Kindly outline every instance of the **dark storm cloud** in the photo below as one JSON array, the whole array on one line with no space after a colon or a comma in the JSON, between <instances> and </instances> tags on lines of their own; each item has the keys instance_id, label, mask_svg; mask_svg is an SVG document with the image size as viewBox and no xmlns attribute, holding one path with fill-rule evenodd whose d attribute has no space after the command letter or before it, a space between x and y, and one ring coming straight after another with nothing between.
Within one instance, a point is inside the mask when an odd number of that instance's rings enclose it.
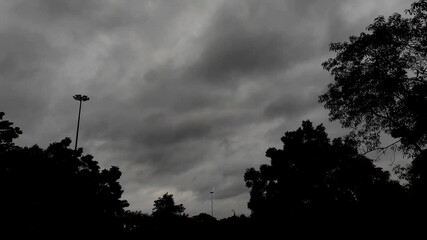
<instances>
[{"instance_id":1,"label":"dark storm cloud","mask_svg":"<svg viewBox=\"0 0 427 240\"><path fill-rule=\"evenodd\" d=\"M242 182L241 177L243 176L236 176L235 178L231 178L227 179L224 180L225 186L220 186L216 189L217 193L215 196L217 200L218 198L219 200L223 199L228 199L239 195L248 191L248 187L247 189L244 184L237 184L235 183ZM202 193L204 189L201 189Z\"/></svg>"},{"instance_id":2,"label":"dark storm cloud","mask_svg":"<svg viewBox=\"0 0 427 240\"><path fill-rule=\"evenodd\" d=\"M220 23L226 28L225 32L216 32L212 33L212 37L206 45L199 60L187 70L189 78L208 81L215 84L223 84L228 81L249 75L270 73L284 67L286 59L284 56L285 42L282 36L275 33L249 32L239 25L234 25L232 18L229 22Z\"/></svg>"},{"instance_id":3,"label":"dark storm cloud","mask_svg":"<svg viewBox=\"0 0 427 240\"><path fill-rule=\"evenodd\" d=\"M165 184L171 184L170 179L171 176L179 176L180 174L198 166L203 162L207 150L207 146L199 146L200 142L190 142L190 144L176 144L172 146L157 147L151 150L146 148L137 156L141 158L139 164L144 163L150 168L150 174L137 180L139 181L148 183L152 183L156 181L160 181ZM182 183L178 182L173 183L177 189L182 189Z\"/></svg>"},{"instance_id":4,"label":"dark storm cloud","mask_svg":"<svg viewBox=\"0 0 427 240\"><path fill-rule=\"evenodd\" d=\"M190 80L183 73L183 69L175 69L175 67L170 65L160 66L155 69L151 69L145 74L144 79L149 83L142 87L144 93L137 97L139 102L140 100L142 106L152 107L153 102L159 107L164 107L174 112L180 112L182 113L212 108L219 105L223 104L228 97L226 93L217 89L213 89L203 84L196 84Z\"/></svg>"},{"instance_id":5,"label":"dark storm cloud","mask_svg":"<svg viewBox=\"0 0 427 240\"><path fill-rule=\"evenodd\" d=\"M69 17L73 18L88 17L93 11L101 6L102 2L98 1L90 0L74 0L70 1L64 0L34 0L30 1L16 1L19 2L15 5L15 9L17 13L24 17L33 17L36 19L41 19L50 21L54 21L60 18Z\"/></svg>"},{"instance_id":6,"label":"dark storm cloud","mask_svg":"<svg viewBox=\"0 0 427 240\"><path fill-rule=\"evenodd\" d=\"M59 24L71 31L75 33L80 32L85 34L89 37L96 32L110 30L122 26L130 25L136 20L126 4L120 4L109 1L87 0L34 0L32 1L18 0L12 9L23 19L36 22L39 24ZM79 33L73 37L82 37Z\"/></svg>"},{"instance_id":7,"label":"dark storm cloud","mask_svg":"<svg viewBox=\"0 0 427 240\"><path fill-rule=\"evenodd\" d=\"M18 29L8 29L10 30L0 32L0 76L3 81L29 81L34 75L43 70L43 64L46 64L47 57L54 53L43 36L36 32L29 36L28 32Z\"/></svg>"},{"instance_id":8,"label":"dark storm cloud","mask_svg":"<svg viewBox=\"0 0 427 240\"><path fill-rule=\"evenodd\" d=\"M169 120L169 116L166 114L156 114L148 117L142 122L142 126L150 126L150 129L155 129L155 131L150 131L148 128L144 131L135 136L135 141L143 144L148 147L153 146L163 146L175 143L179 143L196 139L200 139L208 135L212 128L208 122L196 121L191 121L191 119L187 121L179 123L175 123Z\"/></svg>"},{"instance_id":9,"label":"dark storm cloud","mask_svg":"<svg viewBox=\"0 0 427 240\"><path fill-rule=\"evenodd\" d=\"M289 63L301 58L305 55L303 51L302 46L293 42L291 37L286 35L286 30L277 28L265 28L261 25L251 24L259 20L254 16L263 4L257 4L249 5L248 12L241 16L239 8L242 6L230 4L226 4L216 14L200 39L202 48L198 58L189 66L183 70L184 77L196 81L206 81L210 83L225 86L230 82L243 79L249 81L255 76L267 76L283 70L287 67Z\"/></svg>"},{"instance_id":10,"label":"dark storm cloud","mask_svg":"<svg viewBox=\"0 0 427 240\"><path fill-rule=\"evenodd\" d=\"M18 21L12 21L11 24L0 23L0 93L1 111L5 111L8 117L21 127L25 133L29 135L36 134L37 121L40 121L47 110L44 106L48 105L50 100L50 94L52 91L52 74L57 63L61 58L61 52L51 45L45 35L36 30L30 29L20 25ZM30 119L27 113L31 113Z\"/></svg>"},{"instance_id":11,"label":"dark storm cloud","mask_svg":"<svg viewBox=\"0 0 427 240\"><path fill-rule=\"evenodd\" d=\"M318 107L317 96L319 95L312 94L309 98L305 99L300 96L295 96L287 95L283 96L267 105L264 111L266 117L272 119L280 117L291 119L300 115L308 112L312 109Z\"/></svg>"},{"instance_id":12,"label":"dark storm cloud","mask_svg":"<svg viewBox=\"0 0 427 240\"><path fill-rule=\"evenodd\" d=\"M233 111L223 111L217 110L214 106L209 109L204 110L209 112L205 114L192 111L178 113L164 108L162 113L145 114L138 120L136 113L126 113L130 109L137 111L138 107L124 105L119 107L109 106L116 110L110 114L102 115L98 113L94 114L101 118L88 117L85 121L85 128L83 137L97 139L105 139L116 142L109 147L118 151L122 151L127 154L126 160L134 163L144 165L149 164L150 168L159 175L174 174L191 169L206 161L205 153L212 143L216 141L223 141L248 123L254 120L256 116L250 117L250 113L237 109ZM242 120L242 116L249 117ZM144 109L138 110L143 113ZM129 114L134 118L129 118Z\"/></svg>"}]
</instances>

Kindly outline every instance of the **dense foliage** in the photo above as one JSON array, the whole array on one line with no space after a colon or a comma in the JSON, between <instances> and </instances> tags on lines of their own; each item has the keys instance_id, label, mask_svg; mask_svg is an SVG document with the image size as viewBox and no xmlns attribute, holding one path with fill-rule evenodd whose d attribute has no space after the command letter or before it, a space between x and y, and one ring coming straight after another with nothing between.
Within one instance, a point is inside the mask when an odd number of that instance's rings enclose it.
<instances>
[{"instance_id":1,"label":"dense foliage","mask_svg":"<svg viewBox=\"0 0 427 240\"><path fill-rule=\"evenodd\" d=\"M349 219L354 219L364 216L374 216L383 215L390 211L389 207L399 199L403 197L403 190L397 182L390 180L389 174L373 164L371 160L359 154L354 142L348 139L336 139L330 141L322 125L314 127L310 121L304 121L301 128L287 133L282 137L283 149L269 148L265 154L270 160L270 164L262 164L258 171L253 168L247 169L244 177L251 196L248 206L252 212L252 217L264 221L292 220L303 217L316 218L337 217Z\"/></svg>"},{"instance_id":2,"label":"dense foliage","mask_svg":"<svg viewBox=\"0 0 427 240\"><path fill-rule=\"evenodd\" d=\"M401 141L399 148L410 155L419 154L427 143L427 76L427 1L419 0L411 5L411 8L406 11L410 17L406 18L396 12L386 20L383 16L376 18L373 24L367 27L368 32L350 38L348 42L331 43L331 50L336 52L336 56L323 63L323 67L331 73L335 81L328 86L328 91L319 98L330 112L330 120L339 120L344 127L351 128L359 139L368 146L368 150L378 147L380 143L380 133L384 132Z\"/></svg>"},{"instance_id":3,"label":"dense foliage","mask_svg":"<svg viewBox=\"0 0 427 240\"><path fill-rule=\"evenodd\" d=\"M127 201L120 199L123 191L118 181L121 175L120 171L117 167L101 170L96 161L89 155L83 155L82 149L75 151L69 148L71 141L68 137L59 142L51 144L46 150L36 146L23 148L14 145L12 140L22 133L18 128L14 128L9 121L0 119L0 187L2 194L0 201L2 229L16 233L37 233L44 234L57 232L66 233L82 233L119 232L122 228L117 216L123 215L124 207L128 206Z\"/></svg>"},{"instance_id":4,"label":"dense foliage","mask_svg":"<svg viewBox=\"0 0 427 240\"><path fill-rule=\"evenodd\" d=\"M426 162L427 126L427 0L417 0L406 12L406 17L396 13L386 19L382 16L378 17L367 29L367 33L363 32L358 36L351 36L348 42L331 43L331 49L337 55L323 63L323 67L331 73L334 78L333 83L329 84L327 92L320 96L320 100L330 112L330 120L339 120L343 127L352 129L351 137L367 147L366 152L380 149L383 153L390 147L401 152L413 160L410 165L403 167L398 167L398 173L406 182L405 188L410 192L411 204L406 210L421 211L427 212L424 203L427 199L426 195L426 178L427 166ZM396 141L386 146L380 147L381 133L386 133Z\"/></svg>"}]
</instances>

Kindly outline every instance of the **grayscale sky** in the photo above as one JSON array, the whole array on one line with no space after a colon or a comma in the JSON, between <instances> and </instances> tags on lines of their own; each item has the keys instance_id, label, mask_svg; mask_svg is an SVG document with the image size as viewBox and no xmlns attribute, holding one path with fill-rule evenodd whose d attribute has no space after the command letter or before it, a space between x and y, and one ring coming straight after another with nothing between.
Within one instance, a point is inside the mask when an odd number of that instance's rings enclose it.
<instances>
[{"instance_id":1,"label":"grayscale sky","mask_svg":"<svg viewBox=\"0 0 427 240\"><path fill-rule=\"evenodd\" d=\"M42 147L68 136L74 140L77 121L78 103L71 97L75 94L87 94L91 100L83 104L79 143L86 153L93 155L103 168L118 166L123 174L120 181L125 191L123 197L129 201L131 209L151 213L153 201L167 192L173 194L176 202L183 204L190 216L203 212L210 213L210 191L214 191L214 215L219 218L231 216L233 210L238 214L250 214L246 206L250 196L243 180L245 169L269 162L264 155L268 147L280 147L280 137L287 131L295 130L303 120L310 119L316 124L323 123L332 138L346 133L335 123L328 123L327 111L316 100L331 80L330 74L322 69L321 63L333 55L329 51L329 43L346 40L351 35L358 35L379 15L388 15L408 9L413 0L177 0L173 1L133 0L0 0L0 110L6 113L5 117L25 132L17 142L21 147L36 144Z\"/></svg>"}]
</instances>

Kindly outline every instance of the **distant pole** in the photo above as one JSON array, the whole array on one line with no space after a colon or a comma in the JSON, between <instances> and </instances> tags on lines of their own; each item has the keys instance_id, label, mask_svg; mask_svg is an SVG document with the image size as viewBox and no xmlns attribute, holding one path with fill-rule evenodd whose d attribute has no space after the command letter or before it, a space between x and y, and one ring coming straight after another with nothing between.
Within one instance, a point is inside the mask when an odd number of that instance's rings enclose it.
<instances>
[{"instance_id":1,"label":"distant pole","mask_svg":"<svg viewBox=\"0 0 427 240\"><path fill-rule=\"evenodd\" d=\"M210 192L211 196L211 216L214 217L213 212L213 196L214 192L212 191Z\"/></svg>"},{"instance_id":2,"label":"distant pole","mask_svg":"<svg viewBox=\"0 0 427 240\"><path fill-rule=\"evenodd\" d=\"M78 137L80 121L81 109L82 103L83 101L87 101L90 99L87 96L78 94L79 95L74 95L73 98L77 101L79 101L79 106L78 119L77 128L75 144L75 152L77 149Z\"/></svg>"}]
</instances>

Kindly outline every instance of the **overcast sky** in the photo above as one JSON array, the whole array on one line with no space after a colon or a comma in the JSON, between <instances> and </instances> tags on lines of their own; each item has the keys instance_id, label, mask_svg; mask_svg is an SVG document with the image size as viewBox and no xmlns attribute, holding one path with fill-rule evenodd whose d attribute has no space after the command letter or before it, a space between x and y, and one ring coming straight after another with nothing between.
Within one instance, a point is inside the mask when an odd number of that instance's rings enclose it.
<instances>
[{"instance_id":1,"label":"overcast sky","mask_svg":"<svg viewBox=\"0 0 427 240\"><path fill-rule=\"evenodd\" d=\"M357 35L379 15L388 15L408 9L413 0L182 0L171 1L123 0L0 0L0 110L24 132L17 143L22 146L37 144L42 147L68 136L74 141L77 121L78 103L71 98L75 94L87 94L91 100L83 104L79 143L86 153L93 155L103 168L118 165L123 174L120 181L125 191L123 197L131 203L129 209L151 213L153 202L167 192L173 194L176 202L183 204L190 216L203 212L210 213L211 201L210 191L214 191L214 215L219 218L231 216L233 210L238 214L250 214L246 206L250 196L243 180L245 169L269 162L264 155L268 147L281 147L280 137L287 131L295 130L303 120L310 119L316 124L323 123L332 138L346 133L335 123L329 123L327 113L317 101L318 95L324 92L332 77L321 68L321 63L333 55L329 52L329 43L346 40L351 35Z\"/></svg>"}]
</instances>

